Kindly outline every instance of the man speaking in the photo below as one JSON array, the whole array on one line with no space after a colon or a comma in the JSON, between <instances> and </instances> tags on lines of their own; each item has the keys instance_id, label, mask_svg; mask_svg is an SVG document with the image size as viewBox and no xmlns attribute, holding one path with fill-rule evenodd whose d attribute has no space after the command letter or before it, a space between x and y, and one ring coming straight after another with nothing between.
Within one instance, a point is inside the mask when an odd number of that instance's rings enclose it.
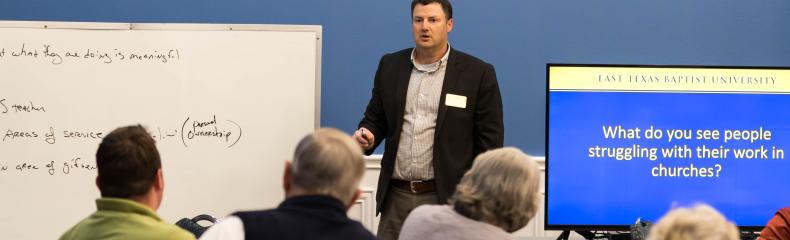
<instances>
[{"instance_id":1,"label":"man speaking","mask_svg":"<svg viewBox=\"0 0 790 240\"><path fill-rule=\"evenodd\" d=\"M487 150L503 146L504 132L501 97L493 65L450 47L448 36L453 27L452 6L447 0L414 0L411 4L411 21L415 47L384 55L381 59L375 76L371 99L354 137L367 154L371 154L377 145L386 139L377 193L377 211L382 214L378 229L378 236L383 239L397 239L402 223L411 210L422 204L443 204L454 190L461 177L471 165L475 156Z\"/></svg>"}]
</instances>

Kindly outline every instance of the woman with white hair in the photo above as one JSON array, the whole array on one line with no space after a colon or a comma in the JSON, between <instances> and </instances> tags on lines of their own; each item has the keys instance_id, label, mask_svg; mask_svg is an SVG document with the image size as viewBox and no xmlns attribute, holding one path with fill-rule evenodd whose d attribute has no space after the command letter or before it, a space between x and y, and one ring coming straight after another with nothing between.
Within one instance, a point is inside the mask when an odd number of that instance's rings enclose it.
<instances>
[{"instance_id":1,"label":"woman with white hair","mask_svg":"<svg viewBox=\"0 0 790 240\"><path fill-rule=\"evenodd\" d=\"M413 210L407 218L401 230L400 239L512 239L511 233L525 226L535 214L538 208L538 192L539 176L537 162L516 148L508 147L489 151L478 156L470 170L464 175L450 200L450 205L423 205Z\"/></svg>"},{"instance_id":2,"label":"woman with white hair","mask_svg":"<svg viewBox=\"0 0 790 240\"><path fill-rule=\"evenodd\" d=\"M700 204L690 208L677 208L672 210L660 219L658 223L651 228L648 238L648 240L735 240L739 239L738 228L712 207L704 204Z\"/></svg>"}]
</instances>

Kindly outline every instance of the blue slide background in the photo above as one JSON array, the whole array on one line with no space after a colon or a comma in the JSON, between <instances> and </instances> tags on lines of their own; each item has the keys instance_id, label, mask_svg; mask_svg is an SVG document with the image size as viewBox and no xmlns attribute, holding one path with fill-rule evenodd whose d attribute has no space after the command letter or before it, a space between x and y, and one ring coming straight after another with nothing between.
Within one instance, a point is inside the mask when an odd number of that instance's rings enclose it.
<instances>
[{"instance_id":1,"label":"blue slide background","mask_svg":"<svg viewBox=\"0 0 790 240\"><path fill-rule=\"evenodd\" d=\"M740 226L762 226L771 218L776 210L789 205L787 198L790 194L790 134L790 95L774 94L633 93L614 92L551 92L549 98L548 194L547 209L549 225L631 225L639 216L655 222L673 206L687 206L699 202L705 202L715 207ZM668 147L685 144L692 148L704 144L709 147L743 148L761 146L783 148L786 152L786 160L735 160L732 151L726 160L697 159L695 150L693 159L662 159L659 152L659 159L655 161L635 158L629 161L618 161L612 158L587 158L588 148L596 145L611 147L628 147L638 143L643 147ZM720 129L722 139L716 140L686 140L667 142L666 133L661 140L638 139L632 140L603 139L602 126L621 125L625 128L639 127L644 132L650 125L662 129L693 129L696 136L696 129ZM718 162L722 165L719 178L685 178L651 177L651 168L660 164L667 166L688 166L691 162L696 167L711 167ZM762 127L772 131L772 141L723 143L724 129L756 129Z\"/></svg>"}]
</instances>

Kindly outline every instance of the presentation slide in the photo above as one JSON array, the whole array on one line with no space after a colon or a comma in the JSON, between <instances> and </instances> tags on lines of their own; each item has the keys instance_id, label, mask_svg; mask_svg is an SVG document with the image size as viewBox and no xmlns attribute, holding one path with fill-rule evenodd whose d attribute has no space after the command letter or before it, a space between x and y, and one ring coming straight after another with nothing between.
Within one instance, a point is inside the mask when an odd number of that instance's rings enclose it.
<instances>
[{"instance_id":1,"label":"presentation slide","mask_svg":"<svg viewBox=\"0 0 790 240\"><path fill-rule=\"evenodd\" d=\"M764 226L779 208L790 206L790 162L786 160L790 146L790 69L774 68L655 66L575 65L550 65L548 69L547 124L547 224L549 228L597 227L623 227L633 224L637 218L656 221L671 208L706 203L721 211L728 219L743 227Z\"/></svg>"}]
</instances>

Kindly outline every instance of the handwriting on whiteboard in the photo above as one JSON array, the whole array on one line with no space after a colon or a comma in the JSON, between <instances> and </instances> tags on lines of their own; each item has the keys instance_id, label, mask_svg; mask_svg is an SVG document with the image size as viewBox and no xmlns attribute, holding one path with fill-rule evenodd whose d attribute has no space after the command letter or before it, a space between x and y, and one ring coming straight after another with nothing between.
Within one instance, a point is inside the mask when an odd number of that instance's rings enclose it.
<instances>
[{"instance_id":1,"label":"handwriting on whiteboard","mask_svg":"<svg viewBox=\"0 0 790 240\"><path fill-rule=\"evenodd\" d=\"M76 49L60 49L56 46L45 44L32 46L25 43L19 43L19 45L11 47L7 46L0 46L0 60L7 59L22 59L37 60L55 65L59 65L71 61L85 61L108 64L119 62L167 63L173 61L181 60L180 50L176 48L168 49L134 50L127 50L115 48L109 49L98 49L94 48Z\"/></svg>"}]
</instances>

